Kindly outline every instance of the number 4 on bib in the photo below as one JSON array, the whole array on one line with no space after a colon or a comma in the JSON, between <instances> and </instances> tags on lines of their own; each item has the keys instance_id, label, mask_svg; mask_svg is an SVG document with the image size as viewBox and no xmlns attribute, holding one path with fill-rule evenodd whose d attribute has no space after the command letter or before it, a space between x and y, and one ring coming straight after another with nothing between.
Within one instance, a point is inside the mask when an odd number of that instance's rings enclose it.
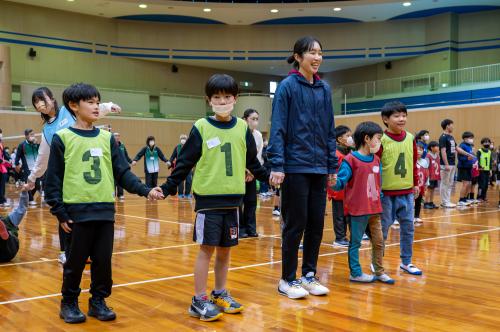
<instances>
[{"instance_id":1,"label":"number 4 on bib","mask_svg":"<svg viewBox=\"0 0 500 332\"><path fill-rule=\"evenodd\" d=\"M405 178L407 173L407 170L405 166L405 155L404 153L400 153L397 161L395 166L395 170L394 171L396 175L400 175L402 177L400 178Z\"/></svg>"}]
</instances>

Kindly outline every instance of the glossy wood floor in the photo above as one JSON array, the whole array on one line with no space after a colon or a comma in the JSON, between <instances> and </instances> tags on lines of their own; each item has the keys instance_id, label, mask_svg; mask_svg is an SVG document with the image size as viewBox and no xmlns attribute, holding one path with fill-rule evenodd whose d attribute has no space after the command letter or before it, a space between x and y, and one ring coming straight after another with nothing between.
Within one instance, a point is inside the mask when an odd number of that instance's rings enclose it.
<instances>
[{"instance_id":1,"label":"glossy wood floor","mask_svg":"<svg viewBox=\"0 0 500 332\"><path fill-rule=\"evenodd\" d=\"M500 211L497 206L498 191L490 188L490 203L461 210L423 210L424 225L415 228L414 263L425 272L420 278L403 274L399 269L399 232L391 230L386 248L385 265L387 272L397 280L395 285L349 283L346 249L332 248L333 234L331 213L325 217L325 231L319 259L319 277L331 290L330 296L293 300L278 295L276 288L281 269L279 221L271 216L271 202L261 202L258 211L258 231L262 236L257 239L243 239L233 251L228 287L236 299L245 304L246 310L240 315L226 315L219 322L205 323L188 316L187 311L193 291L193 263L199 247L191 242L194 216L191 202L170 197L165 201L152 203L128 194L125 203L117 203L113 268L114 290L107 303L118 313L117 321L104 323L89 317L86 323L76 326L65 324L58 316L62 269L56 260L59 246L56 221L46 207L30 209L20 229L21 251L11 263L0 265L0 327L2 331L106 331L110 330L137 331L369 331L498 331L500 327ZM370 256L369 245L364 244L361 254L362 265L367 272ZM80 306L86 313L89 294L85 291L80 298ZM86 268L82 288L88 289L90 274ZM16 198L18 194L10 187L9 197ZM213 272L208 281L213 286Z\"/></svg>"}]
</instances>

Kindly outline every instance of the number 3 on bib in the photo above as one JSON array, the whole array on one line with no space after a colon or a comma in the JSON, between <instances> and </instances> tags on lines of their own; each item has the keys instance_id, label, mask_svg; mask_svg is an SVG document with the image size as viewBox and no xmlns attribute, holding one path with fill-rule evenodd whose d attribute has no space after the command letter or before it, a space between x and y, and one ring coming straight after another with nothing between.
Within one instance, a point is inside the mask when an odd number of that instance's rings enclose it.
<instances>
[{"instance_id":1,"label":"number 3 on bib","mask_svg":"<svg viewBox=\"0 0 500 332\"><path fill-rule=\"evenodd\" d=\"M407 173L407 169L405 167L405 155L403 152L399 154L398 159L396 163L394 171L396 175L400 175L402 177L400 178L405 178Z\"/></svg>"}]
</instances>

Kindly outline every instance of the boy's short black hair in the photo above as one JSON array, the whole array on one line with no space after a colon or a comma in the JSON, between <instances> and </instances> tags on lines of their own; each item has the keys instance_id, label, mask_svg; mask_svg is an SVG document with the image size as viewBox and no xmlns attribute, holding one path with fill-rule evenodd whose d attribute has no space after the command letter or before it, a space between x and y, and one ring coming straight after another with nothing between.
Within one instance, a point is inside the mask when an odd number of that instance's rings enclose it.
<instances>
[{"instance_id":1,"label":"boy's short black hair","mask_svg":"<svg viewBox=\"0 0 500 332\"><path fill-rule=\"evenodd\" d=\"M25 129L24 132L25 137L28 137L33 131L33 129L29 128L27 129Z\"/></svg>"},{"instance_id":2,"label":"boy's short black hair","mask_svg":"<svg viewBox=\"0 0 500 332\"><path fill-rule=\"evenodd\" d=\"M358 125L355 130L353 137L355 144L356 149L358 149L365 144L364 140L366 135L367 136L371 139L374 135L379 134L383 135L383 131L381 127L376 123L369 121L365 122L363 122Z\"/></svg>"},{"instance_id":3,"label":"boy's short black hair","mask_svg":"<svg viewBox=\"0 0 500 332\"><path fill-rule=\"evenodd\" d=\"M95 97L97 97L100 101L101 97L100 94L96 87L89 84L81 83L76 83L65 89L62 96L64 105L69 112L75 115L69 106L69 103L72 102L78 103L81 101L87 101Z\"/></svg>"},{"instance_id":4,"label":"boy's short black hair","mask_svg":"<svg viewBox=\"0 0 500 332\"><path fill-rule=\"evenodd\" d=\"M344 125L340 125L336 127L335 128L335 134L337 141L338 139L338 138L342 136L351 130L350 128Z\"/></svg>"},{"instance_id":5,"label":"boy's short black hair","mask_svg":"<svg viewBox=\"0 0 500 332\"><path fill-rule=\"evenodd\" d=\"M436 141L431 141L428 146L428 148L429 150L434 147L439 147L439 143Z\"/></svg>"},{"instance_id":6,"label":"boy's short black hair","mask_svg":"<svg viewBox=\"0 0 500 332\"><path fill-rule=\"evenodd\" d=\"M399 113L403 112L403 113L407 114L407 109L405 104L399 101L390 101L392 102L388 102L382 107L381 112L382 119L386 117L389 118L392 114ZM384 125L388 126L386 125L384 121Z\"/></svg>"},{"instance_id":7,"label":"boy's short black hair","mask_svg":"<svg viewBox=\"0 0 500 332\"><path fill-rule=\"evenodd\" d=\"M473 133L469 131L465 131L462 135L462 139L471 138L475 137L474 136L474 134Z\"/></svg>"},{"instance_id":8,"label":"boy's short black hair","mask_svg":"<svg viewBox=\"0 0 500 332\"><path fill-rule=\"evenodd\" d=\"M491 143L491 142L490 138L486 137L485 137L481 139L481 144L490 143Z\"/></svg>"},{"instance_id":9,"label":"boy's short black hair","mask_svg":"<svg viewBox=\"0 0 500 332\"><path fill-rule=\"evenodd\" d=\"M445 130L447 126L454 123L451 119L444 119L441 123L441 127L444 131Z\"/></svg>"},{"instance_id":10,"label":"boy's short black hair","mask_svg":"<svg viewBox=\"0 0 500 332\"><path fill-rule=\"evenodd\" d=\"M210 99L214 94L221 93L227 93L232 95L236 97L239 92L239 88L237 83L234 78L226 74L215 74L210 77L205 86L205 92L206 96Z\"/></svg>"}]
</instances>

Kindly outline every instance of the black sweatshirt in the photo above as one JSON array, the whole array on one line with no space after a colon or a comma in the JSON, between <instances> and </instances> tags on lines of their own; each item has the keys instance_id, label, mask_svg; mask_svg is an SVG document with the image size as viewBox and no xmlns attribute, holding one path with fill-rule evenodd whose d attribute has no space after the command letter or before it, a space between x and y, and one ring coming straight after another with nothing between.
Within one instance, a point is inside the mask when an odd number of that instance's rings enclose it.
<instances>
[{"instance_id":1,"label":"black sweatshirt","mask_svg":"<svg viewBox=\"0 0 500 332\"><path fill-rule=\"evenodd\" d=\"M173 166L174 162L175 161L176 161L178 157L178 152L182 149L182 145L180 144L178 144L174 149L170 158L169 161Z\"/></svg>"},{"instance_id":2,"label":"black sweatshirt","mask_svg":"<svg viewBox=\"0 0 500 332\"><path fill-rule=\"evenodd\" d=\"M165 183L161 185L164 195L175 195L179 184L185 179L191 170L201 158L203 140L197 128L193 126L188 138L177 157L176 167ZM195 207L195 211L214 209L240 207L244 195L220 195L202 196L198 195L194 191L194 196L196 200ZM254 176L258 180L262 182L267 182L269 178L269 172L262 166L257 158L257 150L255 140L250 130L247 130L246 137L246 144L247 148L246 157L246 167ZM225 128L230 129L236 125L237 118L233 117L230 122L220 122L210 117L206 119L213 125L219 128Z\"/></svg>"},{"instance_id":3,"label":"black sweatshirt","mask_svg":"<svg viewBox=\"0 0 500 332\"><path fill-rule=\"evenodd\" d=\"M125 146L122 142L117 142L118 147L121 149L124 149L122 150L124 155L124 156L126 160L129 164L132 163L132 159L129 157L128 152Z\"/></svg>"},{"instance_id":4,"label":"black sweatshirt","mask_svg":"<svg viewBox=\"0 0 500 332\"><path fill-rule=\"evenodd\" d=\"M95 203L65 204L63 201L63 187L65 168L64 155L65 151L65 147L60 137L55 133L51 145L45 184L45 198L47 202L51 207L51 213L57 217L60 222L66 222L71 219L74 222L99 221L114 221L115 208L114 203ZM150 190L130 171L130 167L112 135L110 141L113 173L115 182L129 192L142 196L147 197ZM101 129L85 130L76 129L71 127L70 130L79 135L85 137L96 137Z\"/></svg>"}]
</instances>

